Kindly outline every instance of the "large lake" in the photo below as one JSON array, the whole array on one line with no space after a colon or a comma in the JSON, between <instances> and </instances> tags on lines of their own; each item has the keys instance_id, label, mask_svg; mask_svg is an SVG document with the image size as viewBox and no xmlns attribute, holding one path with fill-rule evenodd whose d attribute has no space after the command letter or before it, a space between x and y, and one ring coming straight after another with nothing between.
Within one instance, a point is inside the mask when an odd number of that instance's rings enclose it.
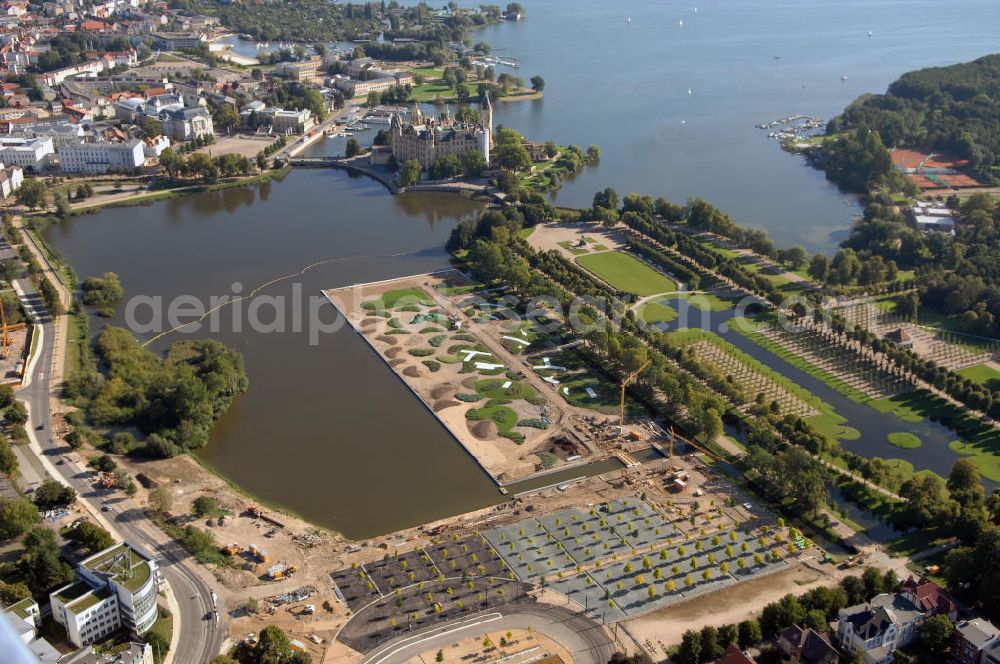
<instances>
[{"instance_id":1,"label":"large lake","mask_svg":"<svg viewBox=\"0 0 1000 664\"><path fill-rule=\"evenodd\" d=\"M640 0L625 2L532 0L525 22L490 27L475 36L521 59L524 79L540 73L547 81L544 100L498 104L496 122L514 127L535 139L602 146L603 159L557 193L559 204L586 205L595 190L607 186L682 199L699 194L732 214L737 221L766 228L780 244L800 243L813 250L833 250L857 206L753 126L792 112L829 117L862 92L882 90L904 70L973 59L994 49L1000 6L996 1L825 1L722 0L702 5ZM493 503L500 495L464 452L351 331L341 330L311 345L306 333L233 333L225 313L216 337L243 352L253 384L215 428L202 459L249 491L351 537L364 537ZM458 197L413 195L392 198L376 183L335 172L301 171L279 182L83 216L49 229L46 236L82 276L117 271L129 296L191 294L203 301L233 292L234 281L246 290L319 261L337 259L269 287L263 295L290 295L296 287L308 298L321 289L429 271L447 265L442 246L455 221L479 207ZM182 335L157 341L157 349Z\"/></svg>"}]
</instances>

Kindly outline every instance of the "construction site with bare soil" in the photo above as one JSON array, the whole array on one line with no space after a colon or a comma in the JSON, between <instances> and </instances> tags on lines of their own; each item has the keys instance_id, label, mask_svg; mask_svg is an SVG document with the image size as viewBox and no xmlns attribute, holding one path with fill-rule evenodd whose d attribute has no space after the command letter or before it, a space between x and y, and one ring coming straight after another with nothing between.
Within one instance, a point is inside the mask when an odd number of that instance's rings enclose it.
<instances>
[{"instance_id":1,"label":"construction site with bare soil","mask_svg":"<svg viewBox=\"0 0 1000 664\"><path fill-rule=\"evenodd\" d=\"M617 442L621 433L616 416L623 407L619 386L579 359L571 350L580 342L563 343L558 331L560 323L542 314L525 317L505 302L503 290L475 287L456 269L324 292L355 330L434 415L492 479L501 487L535 476L593 463L616 455L625 466L635 462Z\"/></svg>"}]
</instances>

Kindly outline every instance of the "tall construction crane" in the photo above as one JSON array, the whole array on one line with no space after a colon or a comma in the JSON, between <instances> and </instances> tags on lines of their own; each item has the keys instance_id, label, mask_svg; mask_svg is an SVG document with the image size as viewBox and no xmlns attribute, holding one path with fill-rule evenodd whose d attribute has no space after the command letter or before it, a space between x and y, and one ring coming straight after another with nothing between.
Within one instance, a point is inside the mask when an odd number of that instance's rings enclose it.
<instances>
[{"instance_id":1,"label":"tall construction crane","mask_svg":"<svg viewBox=\"0 0 1000 664\"><path fill-rule=\"evenodd\" d=\"M0 336L0 358L6 359L9 357L10 349L9 347L12 342L8 334L8 329L5 309L2 300L0 300L0 323L2 323L2 336Z\"/></svg>"},{"instance_id":2,"label":"tall construction crane","mask_svg":"<svg viewBox=\"0 0 1000 664\"><path fill-rule=\"evenodd\" d=\"M624 437L625 409L625 397L626 387L634 382L643 371L650 366L651 360L648 359L640 368L629 374L621 381L620 390L620 437Z\"/></svg>"}]
</instances>

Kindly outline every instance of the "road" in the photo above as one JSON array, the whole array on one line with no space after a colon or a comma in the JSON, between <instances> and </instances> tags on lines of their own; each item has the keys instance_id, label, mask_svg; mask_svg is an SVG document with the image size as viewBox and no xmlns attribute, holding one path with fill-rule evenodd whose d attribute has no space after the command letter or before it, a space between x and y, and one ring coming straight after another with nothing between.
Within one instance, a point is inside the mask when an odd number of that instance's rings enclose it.
<instances>
[{"instance_id":1,"label":"road","mask_svg":"<svg viewBox=\"0 0 1000 664\"><path fill-rule=\"evenodd\" d=\"M421 653L445 648L462 639L478 636L486 632L503 632L508 630L528 628L548 636L571 652L575 664L606 664L615 650L607 632L599 623L577 612L564 607L539 603L507 605L500 610L489 612L405 636L383 645L366 655L360 664L401 664Z\"/></svg>"},{"instance_id":2,"label":"road","mask_svg":"<svg viewBox=\"0 0 1000 664\"><path fill-rule=\"evenodd\" d=\"M228 631L224 608L220 606L219 621L205 619L212 609L212 590L182 547L149 522L142 508L119 492L97 489L88 481L89 471L69 459L59 462L71 448L54 440L51 400L54 396L52 378L56 367L57 350L61 353L56 322L50 317L32 283L20 278L14 285L30 318L34 320L38 339L34 356L26 369L25 384L17 394L28 409L29 417L27 425L31 448L40 463L25 471L55 477L76 490L79 497L105 528L121 538L140 546L158 557L161 573L176 601L174 614L175 646L171 653L173 661L182 664L207 663L219 653ZM62 293L65 301L68 295L31 239L27 237L27 243L46 270L46 275ZM100 512L103 502L109 502L112 511Z\"/></svg>"}]
</instances>

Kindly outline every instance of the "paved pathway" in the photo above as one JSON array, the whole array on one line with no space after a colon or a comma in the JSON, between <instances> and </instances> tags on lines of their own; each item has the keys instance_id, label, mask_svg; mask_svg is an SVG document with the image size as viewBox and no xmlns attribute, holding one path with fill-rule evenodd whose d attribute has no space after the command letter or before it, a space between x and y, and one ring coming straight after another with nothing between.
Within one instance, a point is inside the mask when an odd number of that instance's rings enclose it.
<instances>
[{"instance_id":1,"label":"paved pathway","mask_svg":"<svg viewBox=\"0 0 1000 664\"><path fill-rule=\"evenodd\" d=\"M614 650L611 639L607 631L601 624L566 607L539 603L510 605L497 610L412 634L392 641L372 651L362 660L362 664L401 664L423 652L434 651L447 647L459 640L478 636L488 632L501 632L509 630L530 628L534 631L547 635L571 652L575 664L606 664Z\"/></svg>"}]
</instances>

